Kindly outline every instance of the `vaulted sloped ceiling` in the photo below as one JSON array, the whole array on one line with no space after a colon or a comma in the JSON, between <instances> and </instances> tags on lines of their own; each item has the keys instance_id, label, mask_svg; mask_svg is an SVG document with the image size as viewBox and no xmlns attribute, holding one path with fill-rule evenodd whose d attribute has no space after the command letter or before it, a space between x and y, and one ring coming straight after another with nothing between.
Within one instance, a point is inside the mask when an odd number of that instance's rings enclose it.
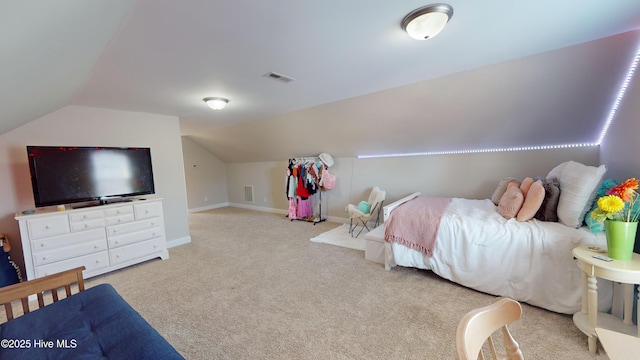
<instances>
[{"instance_id":1,"label":"vaulted sloped ceiling","mask_svg":"<svg viewBox=\"0 0 640 360\"><path fill-rule=\"evenodd\" d=\"M80 0L31 0L0 3L0 37L5 45L0 63L3 70L0 86L0 131L4 132L68 104L179 116L182 131L225 162L280 160L293 156L313 155L325 150L336 156L595 142L640 42L640 1L618 0L611 2L541 0L528 2L454 0L454 15L442 34L427 41L415 41L400 29L400 21L409 11L429 3L414 1L354 1L234 0L115 0L97 3ZM221 111L210 111L201 100L210 95L230 98L229 106ZM263 77L271 70L296 79L287 85Z\"/></svg>"},{"instance_id":2,"label":"vaulted sloped ceiling","mask_svg":"<svg viewBox=\"0 0 640 360\"><path fill-rule=\"evenodd\" d=\"M251 122L216 129L202 137L196 133L192 135L220 158L230 162L252 159L285 159L291 156L306 156L328 151L337 156L372 155L417 152L485 149L527 146L595 143L635 54L639 33L628 33L617 36L454 74Z\"/></svg>"},{"instance_id":3,"label":"vaulted sloped ceiling","mask_svg":"<svg viewBox=\"0 0 640 360\"><path fill-rule=\"evenodd\" d=\"M4 133L64 106L69 105L89 78L93 68L104 49L133 7L135 0L120 0L98 1L72 0L51 1L47 0L9 0L0 2L0 133Z\"/></svg>"}]
</instances>

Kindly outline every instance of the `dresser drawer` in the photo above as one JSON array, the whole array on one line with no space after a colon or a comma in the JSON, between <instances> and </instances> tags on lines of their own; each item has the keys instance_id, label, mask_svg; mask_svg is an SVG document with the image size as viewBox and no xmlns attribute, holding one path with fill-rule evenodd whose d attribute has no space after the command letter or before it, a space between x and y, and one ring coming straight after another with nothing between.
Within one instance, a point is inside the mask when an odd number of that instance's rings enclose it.
<instances>
[{"instance_id":1,"label":"dresser drawer","mask_svg":"<svg viewBox=\"0 0 640 360\"><path fill-rule=\"evenodd\" d=\"M82 266L86 267L85 273L92 272L109 266L109 253L106 251L83 256L71 259L61 261L46 265L35 267L35 276L38 278L74 268Z\"/></svg>"},{"instance_id":2,"label":"dresser drawer","mask_svg":"<svg viewBox=\"0 0 640 360\"><path fill-rule=\"evenodd\" d=\"M89 220L98 219L100 219L104 217L104 211L102 210L94 210L90 211L84 211L70 214L69 217L70 222L81 222Z\"/></svg>"},{"instance_id":3,"label":"dresser drawer","mask_svg":"<svg viewBox=\"0 0 640 360\"><path fill-rule=\"evenodd\" d=\"M72 222L70 223L71 231L74 232L86 231L87 230L99 228L104 228L105 224L105 222L104 218L97 218L99 219L95 219L79 222Z\"/></svg>"},{"instance_id":4,"label":"dresser drawer","mask_svg":"<svg viewBox=\"0 0 640 360\"><path fill-rule=\"evenodd\" d=\"M107 250L106 240L102 239L82 243L64 247L57 248L49 251L43 251L33 255L34 264L37 266L44 265L60 261Z\"/></svg>"},{"instance_id":5,"label":"dresser drawer","mask_svg":"<svg viewBox=\"0 0 640 360\"><path fill-rule=\"evenodd\" d=\"M106 217L115 217L128 214L133 214L133 208L132 204L127 206L122 206L114 208L110 208L106 210L105 215L106 213Z\"/></svg>"},{"instance_id":6,"label":"dresser drawer","mask_svg":"<svg viewBox=\"0 0 640 360\"><path fill-rule=\"evenodd\" d=\"M150 219L123 224L117 225L107 226L107 235L109 238L115 236L119 236L134 232L160 227L162 223L160 218L154 218Z\"/></svg>"},{"instance_id":7,"label":"dresser drawer","mask_svg":"<svg viewBox=\"0 0 640 360\"><path fill-rule=\"evenodd\" d=\"M59 235L70 233L68 218L66 215L55 215L46 217L27 220L27 224L30 240Z\"/></svg>"},{"instance_id":8,"label":"dresser drawer","mask_svg":"<svg viewBox=\"0 0 640 360\"><path fill-rule=\"evenodd\" d=\"M84 232L65 235L41 239L31 242L31 249L33 254L38 254L42 252L48 252L52 250L60 248L97 240L102 240L106 245L106 234L104 228L97 229L94 229Z\"/></svg>"},{"instance_id":9,"label":"dresser drawer","mask_svg":"<svg viewBox=\"0 0 640 360\"><path fill-rule=\"evenodd\" d=\"M143 230L118 236L109 237L108 242L110 248L116 248L122 246L127 245L138 242L153 239L159 237L163 237L163 228L159 227L153 227L155 228L147 229Z\"/></svg>"},{"instance_id":10,"label":"dresser drawer","mask_svg":"<svg viewBox=\"0 0 640 360\"><path fill-rule=\"evenodd\" d=\"M126 262L138 258L154 254L166 249L166 244L164 238L158 238L146 241L110 250L109 253L111 264L116 264Z\"/></svg>"},{"instance_id":11,"label":"dresser drawer","mask_svg":"<svg viewBox=\"0 0 640 360\"><path fill-rule=\"evenodd\" d=\"M150 203L138 204L134 205L135 218L138 220L151 218L158 217L162 217L162 204L159 202L148 202Z\"/></svg>"},{"instance_id":12,"label":"dresser drawer","mask_svg":"<svg viewBox=\"0 0 640 360\"><path fill-rule=\"evenodd\" d=\"M131 222L135 220L133 212L128 214L123 214L106 218L106 225L116 225L118 224Z\"/></svg>"}]
</instances>

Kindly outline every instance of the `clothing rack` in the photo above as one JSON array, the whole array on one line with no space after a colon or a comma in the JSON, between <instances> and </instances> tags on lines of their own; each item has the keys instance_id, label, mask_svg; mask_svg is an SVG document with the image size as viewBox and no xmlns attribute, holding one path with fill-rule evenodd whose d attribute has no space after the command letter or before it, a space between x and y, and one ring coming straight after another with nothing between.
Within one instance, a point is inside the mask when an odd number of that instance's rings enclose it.
<instances>
[{"instance_id":1,"label":"clothing rack","mask_svg":"<svg viewBox=\"0 0 640 360\"><path fill-rule=\"evenodd\" d=\"M286 191L289 202L289 210L287 216L291 221L295 220L311 222L314 224L327 220L322 215L322 192L327 190L322 188L322 173L327 171L327 167L318 156L314 157L304 157L290 158L287 170L287 182ZM313 203L316 196L318 199L318 214L314 212L315 207Z\"/></svg>"}]
</instances>

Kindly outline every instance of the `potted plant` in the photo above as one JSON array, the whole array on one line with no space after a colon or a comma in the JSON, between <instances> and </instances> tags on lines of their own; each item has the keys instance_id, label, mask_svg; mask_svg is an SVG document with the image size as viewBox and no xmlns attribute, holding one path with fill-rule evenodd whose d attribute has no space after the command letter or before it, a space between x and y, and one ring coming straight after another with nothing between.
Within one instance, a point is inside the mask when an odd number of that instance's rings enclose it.
<instances>
[{"instance_id":1,"label":"potted plant","mask_svg":"<svg viewBox=\"0 0 640 360\"><path fill-rule=\"evenodd\" d=\"M638 217L640 213L635 205L638 198L638 180L635 178L629 178L621 184L607 191L606 195L599 198L597 202L597 208L591 213L591 217L598 221L604 221L607 241L608 253L609 257L619 260L631 260L633 252L638 222Z\"/></svg>"}]
</instances>

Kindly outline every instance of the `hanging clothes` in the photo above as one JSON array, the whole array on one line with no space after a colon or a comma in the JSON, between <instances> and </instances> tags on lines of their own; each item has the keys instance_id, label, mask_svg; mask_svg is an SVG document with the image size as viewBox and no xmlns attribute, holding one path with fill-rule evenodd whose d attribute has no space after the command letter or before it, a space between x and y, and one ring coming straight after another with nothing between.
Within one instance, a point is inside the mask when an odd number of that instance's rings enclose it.
<instances>
[{"instance_id":1,"label":"hanging clothes","mask_svg":"<svg viewBox=\"0 0 640 360\"><path fill-rule=\"evenodd\" d=\"M309 198L303 199L302 198L298 200L297 209L297 215L299 219L307 218L313 216L310 200Z\"/></svg>"},{"instance_id":2,"label":"hanging clothes","mask_svg":"<svg viewBox=\"0 0 640 360\"><path fill-rule=\"evenodd\" d=\"M297 190L297 182L295 174L294 176L295 171L291 167L287 169L287 177L286 184L287 188L286 192L287 198L292 199L290 198L295 198Z\"/></svg>"},{"instance_id":3,"label":"hanging clothes","mask_svg":"<svg viewBox=\"0 0 640 360\"><path fill-rule=\"evenodd\" d=\"M286 193L289 203L288 217L292 220L297 219L325 221L322 218L322 209L321 192L328 190L323 184L323 175L328 174L327 167L319 157L306 157L304 158L290 158L286 172Z\"/></svg>"},{"instance_id":4,"label":"hanging clothes","mask_svg":"<svg viewBox=\"0 0 640 360\"><path fill-rule=\"evenodd\" d=\"M301 197L302 198L306 198L310 196L310 195L306 186L306 175L305 168L302 164L301 166L300 164L299 169L298 183L297 190L297 196Z\"/></svg>"},{"instance_id":5,"label":"hanging clothes","mask_svg":"<svg viewBox=\"0 0 640 360\"><path fill-rule=\"evenodd\" d=\"M293 219L292 220L297 218L297 200L295 196L289 199L288 215L289 219Z\"/></svg>"}]
</instances>

